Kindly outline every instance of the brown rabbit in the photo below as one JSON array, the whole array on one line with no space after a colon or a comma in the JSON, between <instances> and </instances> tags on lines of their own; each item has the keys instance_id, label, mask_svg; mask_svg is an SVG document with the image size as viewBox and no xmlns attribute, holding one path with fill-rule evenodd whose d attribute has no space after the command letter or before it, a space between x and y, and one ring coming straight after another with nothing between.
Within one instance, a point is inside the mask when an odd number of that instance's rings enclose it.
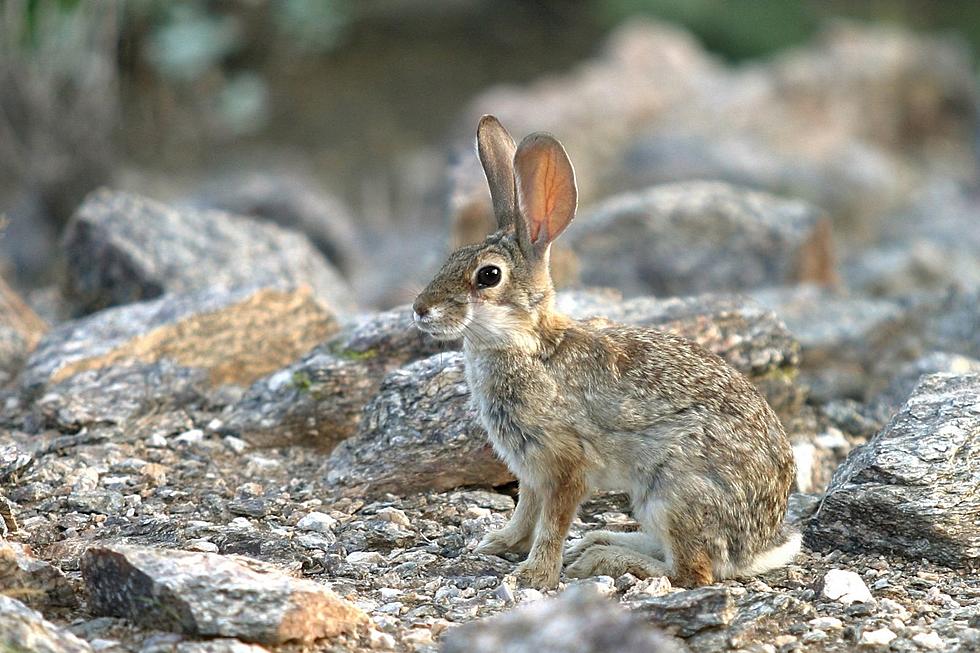
<instances>
[{"instance_id":1,"label":"brown rabbit","mask_svg":"<svg viewBox=\"0 0 980 653\"><path fill-rule=\"evenodd\" d=\"M549 263L550 245L575 216L577 193L573 168L561 144L550 135L535 132L518 146L495 118L485 115L477 131L478 152L488 179L499 230L480 243L457 249L414 303L416 325L436 338L463 338L468 385L494 448L520 481L519 503L508 525L485 536L477 550L484 553L529 552L516 572L522 583L541 588L556 586L561 568L563 543L580 502L595 488L628 493L641 533L591 532L567 551L567 576L666 575L682 586L706 584L722 578L755 574L789 563L799 550L800 536L783 522L795 470L791 450L779 421L760 393L738 372L694 342L654 329L573 320L556 312Z\"/></svg>"}]
</instances>

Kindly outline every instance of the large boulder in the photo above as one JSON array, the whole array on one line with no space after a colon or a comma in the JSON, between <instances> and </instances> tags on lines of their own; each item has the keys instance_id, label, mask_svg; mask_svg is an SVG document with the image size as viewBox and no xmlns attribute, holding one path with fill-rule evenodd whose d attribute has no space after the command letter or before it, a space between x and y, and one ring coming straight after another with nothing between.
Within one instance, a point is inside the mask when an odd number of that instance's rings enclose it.
<instances>
[{"instance_id":1,"label":"large boulder","mask_svg":"<svg viewBox=\"0 0 980 653\"><path fill-rule=\"evenodd\" d=\"M803 201L784 199L715 182L690 182L653 187L644 191L612 197L578 219L569 230L567 239L579 258L581 279L585 284L616 287L629 295L651 294L672 296L708 292L736 291L798 282L833 283L836 277L829 225L821 212Z\"/></svg>"},{"instance_id":2,"label":"large boulder","mask_svg":"<svg viewBox=\"0 0 980 653\"><path fill-rule=\"evenodd\" d=\"M258 217L302 233L338 268L345 273L351 274L355 261L351 259L357 252L357 231L350 210L338 199L322 191L311 176L298 170L278 169L270 171L253 170L222 176L204 185L190 200L191 205L202 208L218 209L237 215Z\"/></svg>"},{"instance_id":3,"label":"large boulder","mask_svg":"<svg viewBox=\"0 0 980 653\"><path fill-rule=\"evenodd\" d=\"M347 496L380 495L385 493L406 494L432 489L446 490L465 485L495 486L514 480L512 475L494 453L474 408L470 405L462 352L435 355L394 371L385 378L376 397L364 410L364 417L357 435L338 445L327 464L327 481Z\"/></svg>"},{"instance_id":4,"label":"large boulder","mask_svg":"<svg viewBox=\"0 0 980 653\"><path fill-rule=\"evenodd\" d=\"M61 381L82 372L130 361L151 362L169 358L187 367L206 369L213 384L230 383L244 385L296 358L337 331L339 327L334 316L306 291L288 291L266 288L233 290L213 289L186 295L170 295L154 300L118 307L64 324L49 332L41 341L28 362L23 377L23 385L30 391Z\"/></svg>"},{"instance_id":5,"label":"large boulder","mask_svg":"<svg viewBox=\"0 0 980 653\"><path fill-rule=\"evenodd\" d=\"M375 314L347 327L298 361L254 383L225 419L225 428L258 445L279 445L291 443L311 444L328 450L355 432L364 406L376 395L385 374L405 364L457 346L436 341L418 331L414 326L411 307L400 308Z\"/></svg>"},{"instance_id":6,"label":"large boulder","mask_svg":"<svg viewBox=\"0 0 980 653\"><path fill-rule=\"evenodd\" d=\"M923 378L899 413L864 446L854 449L835 474L825 496L805 535L810 546L820 549L835 548L851 551L877 551L916 559L925 558L951 567L976 568L980 565L980 496L975 492L980 479L980 374L935 374Z\"/></svg>"},{"instance_id":7,"label":"large boulder","mask_svg":"<svg viewBox=\"0 0 980 653\"><path fill-rule=\"evenodd\" d=\"M843 263L842 270L849 285L874 295L895 296L942 291L953 285L971 292L980 289L980 230L975 228L980 218L980 193L973 189L944 178L934 181L914 195L909 206L895 213L882 227L882 232L875 246L852 252Z\"/></svg>"},{"instance_id":8,"label":"large boulder","mask_svg":"<svg viewBox=\"0 0 980 653\"><path fill-rule=\"evenodd\" d=\"M94 422L120 423L160 407L179 407L224 384L247 386L273 371L291 363L340 329L333 315L306 291L289 291L267 288L234 290L212 289L186 295L167 295L158 299L114 308L56 327L41 340L20 377L26 395L39 399L34 408L44 423L75 427Z\"/></svg>"},{"instance_id":9,"label":"large boulder","mask_svg":"<svg viewBox=\"0 0 980 653\"><path fill-rule=\"evenodd\" d=\"M808 386L811 398L821 402L844 397L863 399L867 388L873 382L878 356L872 344L878 334L898 324L905 318L906 308L895 301L833 291L810 285L760 289L751 293L753 299L775 313L801 345L801 381Z\"/></svg>"},{"instance_id":10,"label":"large boulder","mask_svg":"<svg viewBox=\"0 0 980 653\"><path fill-rule=\"evenodd\" d=\"M211 210L177 209L140 196L103 189L90 195L74 215L66 230L64 244L67 272L65 294L79 312L86 313L107 307L155 298L166 293L183 294L214 286L229 288L260 285L288 289L311 286L315 296L336 310L352 309L354 302L347 284L304 235L261 221Z\"/></svg>"},{"instance_id":11,"label":"large boulder","mask_svg":"<svg viewBox=\"0 0 980 653\"><path fill-rule=\"evenodd\" d=\"M362 611L338 596L331 590L310 580L292 578L258 562L206 553L196 553L120 545L111 547L94 546L81 557L81 569L89 594L90 607L97 614L125 617L151 628L172 630L192 635L226 637L271 644L297 640L305 642L355 631L367 623L367 617Z\"/></svg>"}]
</instances>

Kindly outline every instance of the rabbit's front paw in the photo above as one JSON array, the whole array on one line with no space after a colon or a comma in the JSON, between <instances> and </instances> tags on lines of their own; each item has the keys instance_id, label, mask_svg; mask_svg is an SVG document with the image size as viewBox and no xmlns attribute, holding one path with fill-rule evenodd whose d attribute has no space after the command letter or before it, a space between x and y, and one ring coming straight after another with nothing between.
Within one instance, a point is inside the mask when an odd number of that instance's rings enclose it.
<instances>
[{"instance_id":1,"label":"rabbit's front paw","mask_svg":"<svg viewBox=\"0 0 980 653\"><path fill-rule=\"evenodd\" d=\"M553 564L536 560L529 559L519 565L514 572L519 584L537 589L552 589L558 586L560 570L560 564Z\"/></svg>"},{"instance_id":2,"label":"rabbit's front paw","mask_svg":"<svg viewBox=\"0 0 980 653\"><path fill-rule=\"evenodd\" d=\"M530 549L530 544L529 539L505 527L495 531L488 532L482 539L475 550L476 553L492 555L498 555L511 552L516 553L527 553Z\"/></svg>"}]
</instances>

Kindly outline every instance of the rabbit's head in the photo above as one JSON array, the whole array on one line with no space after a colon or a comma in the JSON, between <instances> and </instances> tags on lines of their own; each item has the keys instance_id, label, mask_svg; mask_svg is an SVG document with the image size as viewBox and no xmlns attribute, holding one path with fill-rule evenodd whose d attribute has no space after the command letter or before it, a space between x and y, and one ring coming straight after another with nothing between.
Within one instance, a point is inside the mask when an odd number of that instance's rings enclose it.
<instances>
[{"instance_id":1,"label":"rabbit's head","mask_svg":"<svg viewBox=\"0 0 980 653\"><path fill-rule=\"evenodd\" d=\"M554 292L549 269L550 245L572 220L576 211L577 193L573 168L562 145L551 135L540 133L529 134L517 147L507 131L493 116L484 116L478 128L477 148L488 182L498 229L479 244L465 246L453 252L431 282L418 296L414 304L415 322L419 329L437 338L454 339L464 336L475 347L501 348L519 345L535 347L534 336L540 324L549 318L553 309Z\"/></svg>"}]
</instances>

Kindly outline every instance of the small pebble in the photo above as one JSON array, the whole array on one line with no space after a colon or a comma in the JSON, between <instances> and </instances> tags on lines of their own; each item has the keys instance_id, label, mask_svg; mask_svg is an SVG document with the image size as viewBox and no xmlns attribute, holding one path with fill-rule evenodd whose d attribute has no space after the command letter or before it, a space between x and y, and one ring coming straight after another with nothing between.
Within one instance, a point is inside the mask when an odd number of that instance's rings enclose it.
<instances>
[{"instance_id":1,"label":"small pebble","mask_svg":"<svg viewBox=\"0 0 980 653\"><path fill-rule=\"evenodd\" d=\"M240 454L244 452L248 447L248 443L243 439L233 436L225 436L222 440L225 446L235 453Z\"/></svg>"},{"instance_id":2,"label":"small pebble","mask_svg":"<svg viewBox=\"0 0 980 653\"><path fill-rule=\"evenodd\" d=\"M517 591L517 598L519 602L524 603L542 600L545 596L539 591L532 588L525 588Z\"/></svg>"},{"instance_id":3,"label":"small pebble","mask_svg":"<svg viewBox=\"0 0 980 653\"><path fill-rule=\"evenodd\" d=\"M399 509L390 507L379 509L374 517L380 520L391 522L402 526L409 527L411 523L405 512Z\"/></svg>"},{"instance_id":4,"label":"small pebble","mask_svg":"<svg viewBox=\"0 0 980 653\"><path fill-rule=\"evenodd\" d=\"M204 432L200 429L191 429L181 434L174 439L174 443L187 444L193 444L201 442L204 438Z\"/></svg>"},{"instance_id":5,"label":"small pebble","mask_svg":"<svg viewBox=\"0 0 980 653\"><path fill-rule=\"evenodd\" d=\"M185 548L189 551L212 553L218 553L219 549L218 545L206 539L197 539L188 541Z\"/></svg>"},{"instance_id":6,"label":"small pebble","mask_svg":"<svg viewBox=\"0 0 980 653\"><path fill-rule=\"evenodd\" d=\"M781 648L788 645L796 642L797 638L792 635L781 635L776 637L773 641L773 643L777 648Z\"/></svg>"},{"instance_id":7,"label":"small pebble","mask_svg":"<svg viewBox=\"0 0 980 653\"><path fill-rule=\"evenodd\" d=\"M396 598L404 593L402 590L394 588L384 587L378 590L379 593L382 599L386 601L390 601Z\"/></svg>"},{"instance_id":8,"label":"small pebble","mask_svg":"<svg viewBox=\"0 0 980 653\"><path fill-rule=\"evenodd\" d=\"M804 643L812 643L825 640L828 636L825 630L815 629L804 634L801 638Z\"/></svg>"},{"instance_id":9,"label":"small pebble","mask_svg":"<svg viewBox=\"0 0 980 653\"><path fill-rule=\"evenodd\" d=\"M889 645L892 640L896 639L897 635L888 628L882 628L872 631L866 631L862 633L859 643L864 646L885 647Z\"/></svg>"},{"instance_id":10,"label":"small pebble","mask_svg":"<svg viewBox=\"0 0 980 653\"><path fill-rule=\"evenodd\" d=\"M630 573L626 573L618 577L615 581L615 588L620 592L625 592L635 586L639 579Z\"/></svg>"},{"instance_id":11,"label":"small pebble","mask_svg":"<svg viewBox=\"0 0 980 653\"><path fill-rule=\"evenodd\" d=\"M353 552L347 555L346 560L348 563L358 565L377 565L384 564L385 560L383 556L377 552L359 551L357 552Z\"/></svg>"},{"instance_id":12,"label":"small pebble","mask_svg":"<svg viewBox=\"0 0 980 653\"><path fill-rule=\"evenodd\" d=\"M298 521L296 527L301 530L323 533L331 532L337 523L337 520L325 513L314 511L307 514Z\"/></svg>"},{"instance_id":13,"label":"small pebble","mask_svg":"<svg viewBox=\"0 0 980 653\"><path fill-rule=\"evenodd\" d=\"M169 445L165 436L159 433L152 433L146 440L146 446L152 448L165 448Z\"/></svg>"},{"instance_id":14,"label":"small pebble","mask_svg":"<svg viewBox=\"0 0 980 653\"><path fill-rule=\"evenodd\" d=\"M501 582L493 594L506 603L511 604L515 602L515 595L511 587L506 583Z\"/></svg>"},{"instance_id":15,"label":"small pebble","mask_svg":"<svg viewBox=\"0 0 980 653\"><path fill-rule=\"evenodd\" d=\"M945 648L945 644L941 637L936 633L932 631L917 634L912 637L912 641L918 646L927 650L941 650Z\"/></svg>"},{"instance_id":16,"label":"small pebble","mask_svg":"<svg viewBox=\"0 0 980 653\"><path fill-rule=\"evenodd\" d=\"M843 628L843 624L840 619L833 617L820 617L809 620L808 624L815 629L826 630L839 630Z\"/></svg>"},{"instance_id":17,"label":"small pebble","mask_svg":"<svg viewBox=\"0 0 980 653\"><path fill-rule=\"evenodd\" d=\"M376 630L371 630L369 637L369 644L371 649L376 650L390 650L394 649L396 645L396 641L392 635Z\"/></svg>"},{"instance_id":18,"label":"small pebble","mask_svg":"<svg viewBox=\"0 0 980 653\"><path fill-rule=\"evenodd\" d=\"M852 571L836 569L831 569L824 577L822 595L827 598L848 605L857 602L871 602L873 597L863 580L859 575Z\"/></svg>"},{"instance_id":19,"label":"small pebble","mask_svg":"<svg viewBox=\"0 0 980 653\"><path fill-rule=\"evenodd\" d=\"M423 628L415 628L410 630L403 636L402 640L407 644L414 647L418 647L432 643L432 634L430 630Z\"/></svg>"}]
</instances>

